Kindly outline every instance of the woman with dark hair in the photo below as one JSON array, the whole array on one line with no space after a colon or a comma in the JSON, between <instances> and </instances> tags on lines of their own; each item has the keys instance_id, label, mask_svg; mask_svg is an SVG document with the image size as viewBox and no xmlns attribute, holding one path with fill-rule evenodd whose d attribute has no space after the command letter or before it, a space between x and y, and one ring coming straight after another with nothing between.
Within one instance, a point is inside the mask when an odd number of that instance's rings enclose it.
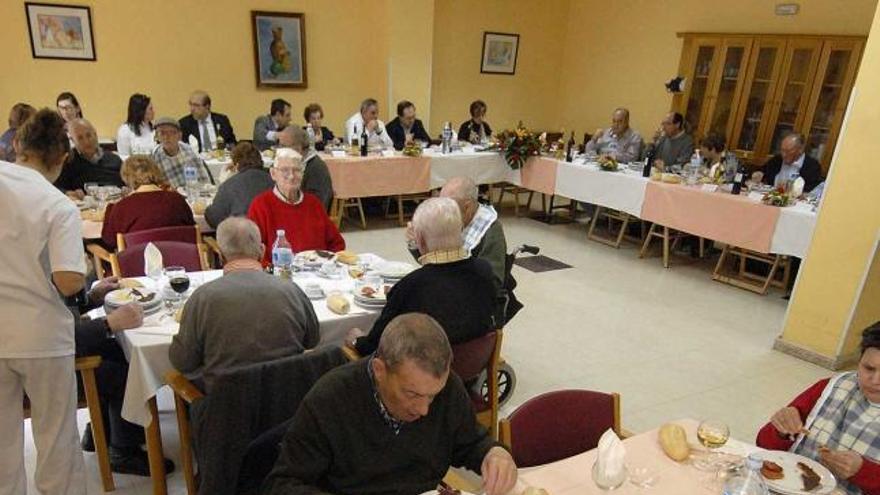
<instances>
[{"instance_id":1,"label":"woman with dark hair","mask_svg":"<svg viewBox=\"0 0 880 495\"><path fill-rule=\"evenodd\" d=\"M231 156L235 173L225 181L221 182L216 195L211 204L205 211L205 218L208 224L215 228L226 218L232 216L242 216L246 215L253 198L265 191L272 188L274 183L268 171L264 169L261 155L254 145L248 142L240 142L233 148Z\"/></svg>"},{"instance_id":2,"label":"woman with dark hair","mask_svg":"<svg viewBox=\"0 0 880 495\"><path fill-rule=\"evenodd\" d=\"M334 134L326 127L322 125L322 121L324 114L322 107L316 103L311 103L305 107L303 114L307 127L311 127L315 133L315 149L318 151L323 151L328 143L332 144L335 139Z\"/></svg>"},{"instance_id":3,"label":"woman with dark hair","mask_svg":"<svg viewBox=\"0 0 880 495\"><path fill-rule=\"evenodd\" d=\"M492 131L488 123L484 121L485 115L487 111L487 104L481 100L476 100L470 104L470 111L471 119L461 124L458 134L458 140L469 142L476 144L492 136Z\"/></svg>"},{"instance_id":4,"label":"woman with dark hair","mask_svg":"<svg viewBox=\"0 0 880 495\"><path fill-rule=\"evenodd\" d=\"M33 437L38 452L34 483L42 493L85 494L87 489L76 421L77 397L74 365L75 345L74 318L62 298L76 295L84 288L86 268L82 244L81 221L77 207L51 184L59 175L69 150L64 121L56 111L44 107L20 126L14 139L17 163L0 162L0 211L5 212L0 235L0 320L0 436L0 493L25 493L27 485L24 457L23 393L29 398Z\"/></svg>"},{"instance_id":5,"label":"woman with dark hair","mask_svg":"<svg viewBox=\"0 0 880 495\"><path fill-rule=\"evenodd\" d=\"M154 128L152 123L155 113L149 96L138 93L130 96L126 122L119 127L117 134L117 150L120 155L126 156L134 154L150 154L155 146Z\"/></svg>"},{"instance_id":6,"label":"woman with dark hair","mask_svg":"<svg viewBox=\"0 0 880 495\"><path fill-rule=\"evenodd\" d=\"M15 162L16 156L13 141L17 129L23 125L26 120L36 113L36 109L25 103L17 103L11 108L8 120L9 128L0 137L0 160L4 160L10 162Z\"/></svg>"},{"instance_id":7,"label":"woman with dark hair","mask_svg":"<svg viewBox=\"0 0 880 495\"><path fill-rule=\"evenodd\" d=\"M714 178L723 174L724 170L723 166L726 156L725 148L726 148L724 135L715 133L710 133L702 139L700 143L700 153L706 160L709 165L709 177Z\"/></svg>"},{"instance_id":8,"label":"woman with dark hair","mask_svg":"<svg viewBox=\"0 0 880 495\"><path fill-rule=\"evenodd\" d=\"M83 113L79 102L75 95L70 92L61 92L56 99L56 106L59 113L67 124L68 123L77 118L83 118Z\"/></svg>"},{"instance_id":9,"label":"woman with dark hair","mask_svg":"<svg viewBox=\"0 0 880 495\"><path fill-rule=\"evenodd\" d=\"M838 478L840 487L850 494L880 495L880 401L880 322L876 322L863 331L860 347L861 354L857 370L842 373L818 382L803 392L786 407L776 412L758 434L756 443L760 447L773 450L787 450L821 462Z\"/></svg>"}]
</instances>

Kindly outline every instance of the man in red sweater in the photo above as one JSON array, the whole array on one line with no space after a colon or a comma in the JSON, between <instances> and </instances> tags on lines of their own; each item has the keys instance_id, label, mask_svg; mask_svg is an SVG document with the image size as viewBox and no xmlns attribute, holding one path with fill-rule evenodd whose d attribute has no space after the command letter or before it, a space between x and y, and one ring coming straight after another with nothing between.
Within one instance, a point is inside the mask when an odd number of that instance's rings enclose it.
<instances>
[{"instance_id":1,"label":"man in red sweater","mask_svg":"<svg viewBox=\"0 0 880 495\"><path fill-rule=\"evenodd\" d=\"M320 200L312 194L302 192L301 188L304 168L301 155L292 149L281 149L277 152L275 162L270 172L275 183L275 187L262 193L254 198L248 210L248 217L258 225L265 248L262 262L265 267L271 261L271 251L276 239L277 230L282 229L294 252L316 249L334 251L345 250L345 242L335 225L330 220Z\"/></svg>"},{"instance_id":2,"label":"man in red sweater","mask_svg":"<svg viewBox=\"0 0 880 495\"><path fill-rule=\"evenodd\" d=\"M818 382L803 392L786 407L776 412L769 423L760 430L756 442L759 447L775 450L787 450L819 461L831 470L848 494L880 495L880 321L863 331L861 346L861 357L856 371L844 373Z\"/></svg>"}]
</instances>

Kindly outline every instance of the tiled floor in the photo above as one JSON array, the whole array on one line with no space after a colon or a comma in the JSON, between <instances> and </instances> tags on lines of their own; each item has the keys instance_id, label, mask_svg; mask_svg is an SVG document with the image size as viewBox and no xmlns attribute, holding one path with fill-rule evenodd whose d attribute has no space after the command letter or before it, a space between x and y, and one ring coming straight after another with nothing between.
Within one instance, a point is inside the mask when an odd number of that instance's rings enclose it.
<instances>
[{"instance_id":1,"label":"tiled floor","mask_svg":"<svg viewBox=\"0 0 880 495\"><path fill-rule=\"evenodd\" d=\"M520 284L516 294L526 307L505 330L503 355L516 371L517 387L502 415L534 395L553 389L584 388L621 393L624 428L637 432L656 427L668 420L685 417L722 419L730 425L733 436L749 442L771 413L811 383L830 372L770 349L783 321L786 303L777 292L764 297L711 281L711 262L677 258L670 269L663 269L659 258L639 259L634 245L626 245L618 250L587 240L585 224L549 225L515 217L506 210L503 217L509 247L524 243L539 245L542 253L574 266L570 269L535 274L518 267L513 271ZM343 233L350 248L360 252L374 252L391 259L407 259L402 229L391 226L363 231L351 226ZM163 393L159 401L166 454L176 461L178 443L171 399ZM116 475L119 494L150 493L149 479ZM91 493L100 493L100 484L93 454L86 454ZM169 477L170 493L185 493L179 472ZM31 444L27 453L29 470L36 458ZM81 427L86 413L80 412Z\"/></svg>"}]
</instances>

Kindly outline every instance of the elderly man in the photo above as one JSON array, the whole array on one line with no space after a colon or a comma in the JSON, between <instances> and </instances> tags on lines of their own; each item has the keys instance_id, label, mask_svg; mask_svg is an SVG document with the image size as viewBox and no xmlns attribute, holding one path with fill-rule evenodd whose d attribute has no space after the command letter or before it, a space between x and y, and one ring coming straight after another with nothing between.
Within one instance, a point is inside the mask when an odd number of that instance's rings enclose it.
<instances>
[{"instance_id":1,"label":"elderly man","mask_svg":"<svg viewBox=\"0 0 880 495\"><path fill-rule=\"evenodd\" d=\"M310 493L359 494L384 493L418 494L434 490L450 466L461 466L482 474L483 489L487 495L507 494L517 482L516 466L510 454L491 439L477 422L467 393L459 377L450 371L452 356L450 344L438 322L424 314L410 313L401 315L391 321L381 339L375 356L337 368L321 378L305 398L281 444L281 452L274 468L264 485L264 493L271 495Z\"/></svg>"},{"instance_id":2,"label":"elderly man","mask_svg":"<svg viewBox=\"0 0 880 495\"><path fill-rule=\"evenodd\" d=\"M297 126L290 126L281 133L280 141L301 155L304 168L301 191L313 194L321 201L325 211L329 211L333 195L332 179L326 164L316 152L310 148L308 137L305 130Z\"/></svg>"},{"instance_id":3,"label":"elderly man","mask_svg":"<svg viewBox=\"0 0 880 495\"><path fill-rule=\"evenodd\" d=\"M429 144L431 140L420 119L416 119L416 109L414 104L406 99L397 104L397 117L387 124L387 131L393 142L395 149L402 150L407 142L416 141L421 141Z\"/></svg>"},{"instance_id":4,"label":"elderly man","mask_svg":"<svg viewBox=\"0 0 880 495\"><path fill-rule=\"evenodd\" d=\"M810 192L823 181L821 166L818 161L806 154L803 135L793 133L785 136L781 142L779 153L766 162L760 171L753 173L753 181L760 182L777 187L784 185L787 181L799 176L803 178L805 183L804 192Z\"/></svg>"},{"instance_id":5,"label":"elderly man","mask_svg":"<svg viewBox=\"0 0 880 495\"><path fill-rule=\"evenodd\" d=\"M684 117L679 113L670 111L661 122L661 129L656 132L654 139L655 158L654 165L664 169L669 169L676 165L682 165L689 162L694 149L694 142L692 137L686 133Z\"/></svg>"},{"instance_id":6,"label":"elderly man","mask_svg":"<svg viewBox=\"0 0 880 495\"><path fill-rule=\"evenodd\" d=\"M186 180L185 171L188 166L196 169L199 182L206 183L212 182L204 163L188 144L181 142L182 135L178 121L169 117L162 117L156 121L155 130L160 145L152 152L152 158L160 166L173 188L186 186Z\"/></svg>"},{"instance_id":7,"label":"elderly man","mask_svg":"<svg viewBox=\"0 0 880 495\"><path fill-rule=\"evenodd\" d=\"M224 276L200 286L189 299L184 307L178 334L174 337L169 352L170 362L181 372L201 375L208 386L216 373L237 366L268 361L300 353L317 345L320 338L318 321L311 302L297 285L282 280L264 272L260 261L263 255L260 231L252 221L242 217L231 217L221 222L217 230L217 239L224 262Z\"/></svg>"},{"instance_id":8,"label":"elderly man","mask_svg":"<svg viewBox=\"0 0 880 495\"><path fill-rule=\"evenodd\" d=\"M68 132L75 145L75 149L63 169L61 174L54 184L60 189L78 197L82 197L85 183L95 182L101 185L109 185L121 187L124 185L120 175L122 162L118 155L111 153L106 153L100 148L95 128L89 121L82 119L74 119L68 123Z\"/></svg>"},{"instance_id":9,"label":"elderly man","mask_svg":"<svg viewBox=\"0 0 880 495\"><path fill-rule=\"evenodd\" d=\"M776 412L758 434L756 444L766 449L789 451L822 462L836 477L847 494L880 495L880 422L877 417L880 404L880 322L876 322L863 331L860 347L861 354L857 369L821 380L804 391L787 406Z\"/></svg>"},{"instance_id":10,"label":"elderly man","mask_svg":"<svg viewBox=\"0 0 880 495\"><path fill-rule=\"evenodd\" d=\"M385 148L391 148L394 144L387 132L384 123L378 119L378 101L372 98L368 98L363 101L360 106L360 110L349 118L346 122L346 139L349 144L355 140L359 140L364 129L366 129L369 145L379 145Z\"/></svg>"},{"instance_id":11,"label":"elderly man","mask_svg":"<svg viewBox=\"0 0 880 495\"><path fill-rule=\"evenodd\" d=\"M351 330L345 344L350 345L362 355L371 354L378 347L381 335L390 321L400 314L411 312L422 312L436 318L454 345L482 336L495 328L494 314L497 294L490 265L483 259L470 256L467 250L463 248L461 213L458 205L451 198L433 198L419 204L412 221L415 243L420 253L419 262L422 267L407 275L390 290L387 296L387 303L368 335L356 328Z\"/></svg>"},{"instance_id":12,"label":"elderly man","mask_svg":"<svg viewBox=\"0 0 880 495\"><path fill-rule=\"evenodd\" d=\"M262 115L255 120L253 132L253 143L261 152L278 144L278 133L286 127L291 122L291 104L283 99L274 99L271 103L269 115Z\"/></svg>"},{"instance_id":13,"label":"elderly man","mask_svg":"<svg viewBox=\"0 0 880 495\"><path fill-rule=\"evenodd\" d=\"M642 146L642 139L639 133L629 127L629 111L625 108L616 108L612 115L612 125L606 130L599 128L586 145L585 150L596 154L609 156L620 162L631 162L639 160Z\"/></svg>"},{"instance_id":14,"label":"elderly man","mask_svg":"<svg viewBox=\"0 0 880 495\"><path fill-rule=\"evenodd\" d=\"M189 142L189 137L193 136L198 143L198 151L203 151L215 149L218 141L217 136L221 137L225 145L230 147L236 143L236 138L231 123L226 115L218 113L212 111L210 96L206 92L198 90L193 92L189 99L190 115L183 117L179 120L183 136L182 137L185 142Z\"/></svg>"}]
</instances>

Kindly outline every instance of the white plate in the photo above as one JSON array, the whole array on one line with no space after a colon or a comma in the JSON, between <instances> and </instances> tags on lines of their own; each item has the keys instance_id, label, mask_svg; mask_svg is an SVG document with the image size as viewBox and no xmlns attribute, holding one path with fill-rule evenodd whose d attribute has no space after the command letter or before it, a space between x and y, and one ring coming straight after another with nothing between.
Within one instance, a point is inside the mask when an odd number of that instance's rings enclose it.
<instances>
[{"instance_id":1,"label":"white plate","mask_svg":"<svg viewBox=\"0 0 880 495\"><path fill-rule=\"evenodd\" d=\"M121 306L133 302L137 302L145 307L151 307L161 303L162 297L153 290L141 287L135 290L144 296L141 298L149 298L150 295L154 296L147 301L143 301L131 291L134 289L124 288L113 290L106 294L105 299L105 304L112 306Z\"/></svg>"},{"instance_id":2,"label":"white plate","mask_svg":"<svg viewBox=\"0 0 880 495\"><path fill-rule=\"evenodd\" d=\"M767 451L756 455L762 459L771 461L783 467L784 478L777 480L770 480L765 478L765 482L772 491L786 495L825 495L831 493L837 485L837 481L829 470L819 463L813 460L797 454L783 451ZM815 471L821 478L820 485L811 491L803 491L802 472L797 466L797 462L802 462Z\"/></svg>"},{"instance_id":3,"label":"white plate","mask_svg":"<svg viewBox=\"0 0 880 495\"><path fill-rule=\"evenodd\" d=\"M374 268L378 274L384 278L393 279L401 279L417 268L410 263L393 261L386 261L379 264Z\"/></svg>"}]
</instances>

